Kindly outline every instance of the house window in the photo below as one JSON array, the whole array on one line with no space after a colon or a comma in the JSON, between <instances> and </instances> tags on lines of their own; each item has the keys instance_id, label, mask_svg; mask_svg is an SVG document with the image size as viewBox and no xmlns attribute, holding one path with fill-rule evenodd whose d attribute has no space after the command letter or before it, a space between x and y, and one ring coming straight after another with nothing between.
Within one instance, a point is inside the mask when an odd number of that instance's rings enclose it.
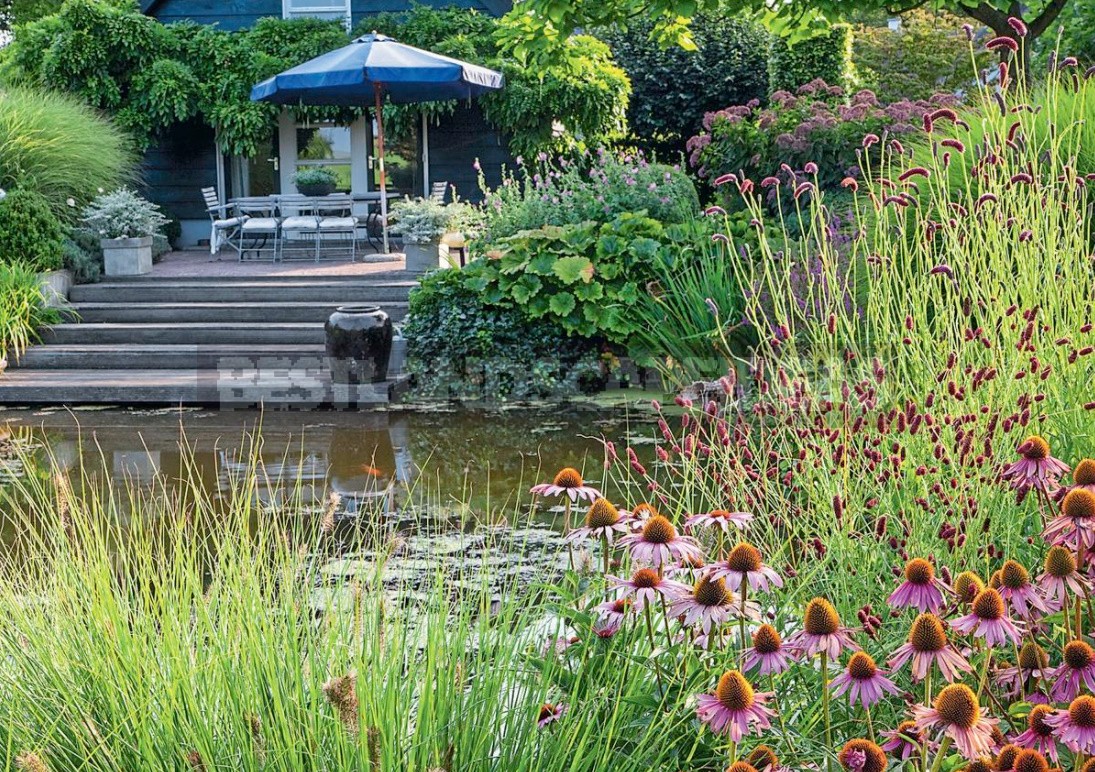
<instances>
[{"instance_id":1,"label":"house window","mask_svg":"<svg viewBox=\"0 0 1095 772\"><path fill-rule=\"evenodd\" d=\"M283 0L283 18L314 17L333 20L341 20L349 30L351 24L351 15L350 0Z\"/></svg>"},{"instance_id":2,"label":"house window","mask_svg":"<svg viewBox=\"0 0 1095 772\"><path fill-rule=\"evenodd\" d=\"M332 124L297 124L296 133L297 168L317 166L330 169L338 176L337 189L342 192L349 192L351 188L351 167L352 163L351 144L351 131L349 127Z\"/></svg>"}]
</instances>

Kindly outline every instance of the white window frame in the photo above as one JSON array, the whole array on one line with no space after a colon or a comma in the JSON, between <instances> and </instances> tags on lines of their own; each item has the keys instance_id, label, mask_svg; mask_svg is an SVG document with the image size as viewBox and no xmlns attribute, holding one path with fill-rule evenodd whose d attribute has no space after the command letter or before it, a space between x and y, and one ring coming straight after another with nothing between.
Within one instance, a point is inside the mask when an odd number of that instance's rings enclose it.
<instances>
[{"instance_id":1,"label":"white window frame","mask_svg":"<svg viewBox=\"0 0 1095 772\"><path fill-rule=\"evenodd\" d=\"M348 31L352 26L351 7L351 0L315 0L306 8L291 8L291 0L282 0L283 12L283 18L297 18L330 14L342 14L344 21L344 25Z\"/></svg>"}]
</instances>

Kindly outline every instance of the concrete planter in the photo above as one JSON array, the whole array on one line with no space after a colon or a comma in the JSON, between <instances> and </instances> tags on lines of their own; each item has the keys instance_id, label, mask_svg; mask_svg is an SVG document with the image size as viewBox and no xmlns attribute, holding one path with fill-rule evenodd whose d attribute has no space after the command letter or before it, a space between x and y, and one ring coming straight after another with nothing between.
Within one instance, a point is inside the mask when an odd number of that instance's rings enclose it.
<instances>
[{"instance_id":1,"label":"concrete planter","mask_svg":"<svg viewBox=\"0 0 1095 772\"><path fill-rule=\"evenodd\" d=\"M47 306L55 308L67 306L68 295L73 283L73 276L69 270L58 270L39 274L40 283Z\"/></svg>"},{"instance_id":2,"label":"concrete planter","mask_svg":"<svg viewBox=\"0 0 1095 772\"><path fill-rule=\"evenodd\" d=\"M407 272L421 273L439 268L440 264L439 247L438 242L428 242L424 243L407 243L403 246L406 259L406 267Z\"/></svg>"},{"instance_id":3,"label":"concrete planter","mask_svg":"<svg viewBox=\"0 0 1095 772\"><path fill-rule=\"evenodd\" d=\"M152 252L153 236L137 238L103 239L100 244L103 250L106 276L111 277L136 276L149 273L152 269Z\"/></svg>"}]
</instances>

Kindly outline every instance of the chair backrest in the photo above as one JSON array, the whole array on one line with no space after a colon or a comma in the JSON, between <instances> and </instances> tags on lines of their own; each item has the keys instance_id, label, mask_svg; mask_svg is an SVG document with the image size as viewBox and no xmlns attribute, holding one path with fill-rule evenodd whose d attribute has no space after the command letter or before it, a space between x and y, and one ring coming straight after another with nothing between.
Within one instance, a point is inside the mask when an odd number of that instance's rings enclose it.
<instances>
[{"instance_id":1,"label":"chair backrest","mask_svg":"<svg viewBox=\"0 0 1095 772\"><path fill-rule=\"evenodd\" d=\"M321 216L348 215L352 214L353 204L353 200L350 194L336 194L317 198L312 200L312 207L316 214Z\"/></svg>"},{"instance_id":2,"label":"chair backrest","mask_svg":"<svg viewBox=\"0 0 1095 772\"><path fill-rule=\"evenodd\" d=\"M437 203L444 203L448 189L448 181L440 181L432 183L431 188L430 199Z\"/></svg>"},{"instance_id":3,"label":"chair backrest","mask_svg":"<svg viewBox=\"0 0 1095 772\"><path fill-rule=\"evenodd\" d=\"M234 200L234 204L237 210L244 214L262 216L273 216L277 207L277 201L272 197L242 197Z\"/></svg>"},{"instance_id":4,"label":"chair backrest","mask_svg":"<svg viewBox=\"0 0 1095 772\"><path fill-rule=\"evenodd\" d=\"M215 187L204 187L201 190L204 201L206 205L207 209L212 209L221 205Z\"/></svg>"},{"instance_id":5,"label":"chair backrest","mask_svg":"<svg viewBox=\"0 0 1095 772\"><path fill-rule=\"evenodd\" d=\"M301 194L283 194L277 197L277 204L280 215L284 217L307 215L313 214L316 210L316 198L305 196Z\"/></svg>"}]
</instances>

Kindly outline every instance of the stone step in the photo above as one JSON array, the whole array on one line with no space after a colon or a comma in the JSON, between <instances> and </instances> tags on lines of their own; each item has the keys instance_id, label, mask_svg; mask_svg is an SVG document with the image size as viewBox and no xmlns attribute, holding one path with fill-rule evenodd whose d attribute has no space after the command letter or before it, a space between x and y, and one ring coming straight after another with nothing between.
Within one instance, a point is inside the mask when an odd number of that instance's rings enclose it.
<instances>
[{"instance_id":1,"label":"stone step","mask_svg":"<svg viewBox=\"0 0 1095 772\"><path fill-rule=\"evenodd\" d=\"M406 280L377 281L349 280L236 280L206 281L188 280L113 281L105 283L73 286L68 299L74 303L316 303L332 306L354 303L371 302L381 304L405 301L417 282Z\"/></svg>"},{"instance_id":2,"label":"stone step","mask_svg":"<svg viewBox=\"0 0 1095 772\"><path fill-rule=\"evenodd\" d=\"M245 322L254 323L277 322L324 322L338 305L315 301L311 302L99 302L75 302L68 311L68 319L85 323L137 323L158 324L182 322L195 323ZM356 304L376 305L383 309L394 322L402 321L407 314L407 301L387 301L368 298L352 301Z\"/></svg>"},{"instance_id":3,"label":"stone step","mask_svg":"<svg viewBox=\"0 0 1095 772\"><path fill-rule=\"evenodd\" d=\"M221 344L302 344L325 345L324 324L319 322L206 323L178 322L174 323L85 323L56 325L42 333L42 343L47 344L77 345L136 344L187 344L198 345Z\"/></svg>"},{"instance_id":4,"label":"stone step","mask_svg":"<svg viewBox=\"0 0 1095 772\"><path fill-rule=\"evenodd\" d=\"M0 382L0 402L7 404L200 404L237 408L260 407L281 407L293 409L308 409L324 406L362 406L387 404L402 383L400 378L377 384L347 385L332 384L326 372L307 369L263 371L173 370L144 369L140 370L91 370L71 372L32 370L10 370Z\"/></svg>"}]
</instances>

